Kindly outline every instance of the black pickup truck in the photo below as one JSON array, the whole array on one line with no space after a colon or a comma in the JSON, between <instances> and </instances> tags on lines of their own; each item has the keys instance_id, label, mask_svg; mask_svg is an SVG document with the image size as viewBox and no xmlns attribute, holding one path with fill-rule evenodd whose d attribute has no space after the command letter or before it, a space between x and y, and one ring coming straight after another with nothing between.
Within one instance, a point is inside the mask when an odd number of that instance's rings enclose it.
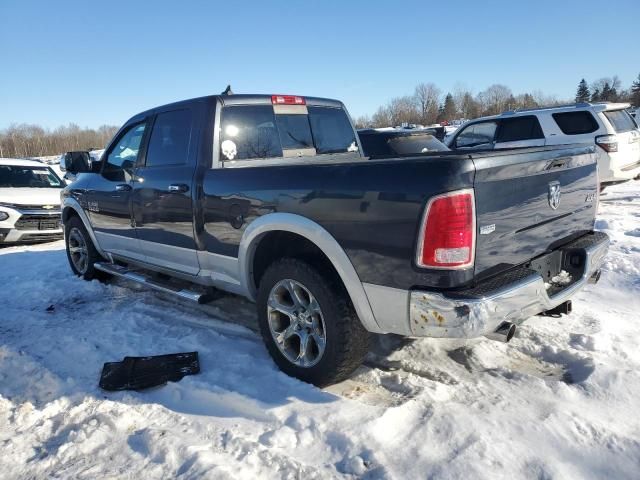
<instances>
[{"instance_id":1,"label":"black pickup truck","mask_svg":"<svg viewBox=\"0 0 640 480\"><path fill-rule=\"evenodd\" d=\"M215 95L170 104L135 115L118 132L98 162L69 162L64 166L78 177L61 195L68 258L73 272L87 280L114 274L193 301L208 302L219 289L255 300L262 336L273 359L284 372L321 386L342 380L357 368L367 351L371 333L415 336L471 338L482 336L509 341L517 325L534 314L569 312L569 298L589 281L596 281L609 241L605 234L593 231L598 199L596 159L593 146L540 147L477 153L442 152L366 157L343 103L334 100L284 95Z\"/></svg>"}]
</instances>

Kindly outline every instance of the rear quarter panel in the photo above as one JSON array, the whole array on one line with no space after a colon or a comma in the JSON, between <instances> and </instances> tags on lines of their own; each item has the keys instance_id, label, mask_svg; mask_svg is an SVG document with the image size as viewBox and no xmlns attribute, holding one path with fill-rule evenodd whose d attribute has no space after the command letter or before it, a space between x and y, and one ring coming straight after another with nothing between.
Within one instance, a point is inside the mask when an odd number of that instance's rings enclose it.
<instances>
[{"instance_id":1,"label":"rear quarter panel","mask_svg":"<svg viewBox=\"0 0 640 480\"><path fill-rule=\"evenodd\" d=\"M405 289L418 285L448 287L471 281L473 272L424 271L414 267L415 248L419 221L427 199L438 193L469 187L473 184L474 168L467 156L450 155L386 160L363 160L345 164L266 166L239 168L207 169L203 179L203 222L201 236L205 248L210 252L235 257L245 228L257 217L274 212L294 213L309 218L323 227L335 238L348 255L360 278L364 282ZM239 216L245 221L241 226L236 222Z\"/></svg>"}]
</instances>

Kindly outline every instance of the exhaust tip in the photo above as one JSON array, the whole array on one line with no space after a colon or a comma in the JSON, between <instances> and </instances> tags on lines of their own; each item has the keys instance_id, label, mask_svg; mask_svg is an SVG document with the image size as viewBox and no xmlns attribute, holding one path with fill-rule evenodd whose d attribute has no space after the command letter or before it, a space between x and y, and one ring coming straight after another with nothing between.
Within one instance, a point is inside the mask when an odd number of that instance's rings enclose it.
<instances>
[{"instance_id":1,"label":"exhaust tip","mask_svg":"<svg viewBox=\"0 0 640 480\"><path fill-rule=\"evenodd\" d=\"M516 330L516 325L512 323L509 324L511 325L509 325L506 337L506 342L508 342L512 339L515 334Z\"/></svg>"},{"instance_id":2,"label":"exhaust tip","mask_svg":"<svg viewBox=\"0 0 640 480\"><path fill-rule=\"evenodd\" d=\"M489 339L506 343L512 339L516 332L516 324L509 322L503 322L495 331L485 335Z\"/></svg>"}]
</instances>

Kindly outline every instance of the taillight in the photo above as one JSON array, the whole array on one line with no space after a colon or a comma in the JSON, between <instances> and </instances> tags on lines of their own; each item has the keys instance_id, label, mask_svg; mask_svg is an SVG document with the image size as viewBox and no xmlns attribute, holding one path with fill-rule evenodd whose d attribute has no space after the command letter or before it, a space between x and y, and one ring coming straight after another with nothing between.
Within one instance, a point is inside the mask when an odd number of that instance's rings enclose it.
<instances>
[{"instance_id":1,"label":"taillight","mask_svg":"<svg viewBox=\"0 0 640 480\"><path fill-rule=\"evenodd\" d=\"M288 95L272 95L272 104L277 105L305 105L306 103L304 97Z\"/></svg>"},{"instance_id":2,"label":"taillight","mask_svg":"<svg viewBox=\"0 0 640 480\"><path fill-rule=\"evenodd\" d=\"M618 146L617 135L601 135L595 137L595 143L599 146L604 150L609 153L618 151Z\"/></svg>"},{"instance_id":3,"label":"taillight","mask_svg":"<svg viewBox=\"0 0 640 480\"><path fill-rule=\"evenodd\" d=\"M450 269L456 269L468 267L474 264L475 236L475 204L473 190L467 189L433 197L429 202L426 208L420 233L416 258L417 266L424 267Z\"/></svg>"}]
</instances>

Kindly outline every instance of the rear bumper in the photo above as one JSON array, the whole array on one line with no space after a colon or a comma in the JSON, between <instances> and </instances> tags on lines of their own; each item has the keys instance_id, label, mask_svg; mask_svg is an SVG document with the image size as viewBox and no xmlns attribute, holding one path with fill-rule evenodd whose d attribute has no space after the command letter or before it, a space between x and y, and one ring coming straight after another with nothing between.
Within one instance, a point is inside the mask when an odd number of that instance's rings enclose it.
<instances>
[{"instance_id":1,"label":"rear bumper","mask_svg":"<svg viewBox=\"0 0 640 480\"><path fill-rule=\"evenodd\" d=\"M542 276L535 271L525 267L520 267L488 280L471 289L449 293L439 293L424 291L411 291L409 297L409 326L411 335L446 338L474 338L493 332L501 324L506 321L518 324L532 316L555 307L566 301L586 285L591 276L599 270L608 249L609 241L608 236L601 232L595 232L578 239L559 249L582 255L584 260L581 276L554 295L549 296Z\"/></svg>"},{"instance_id":2,"label":"rear bumper","mask_svg":"<svg viewBox=\"0 0 640 480\"><path fill-rule=\"evenodd\" d=\"M618 152L609 154L601 154L598 159L599 176L601 184L606 185L610 185L624 182L636 178L640 173L640 158Z\"/></svg>"}]
</instances>

